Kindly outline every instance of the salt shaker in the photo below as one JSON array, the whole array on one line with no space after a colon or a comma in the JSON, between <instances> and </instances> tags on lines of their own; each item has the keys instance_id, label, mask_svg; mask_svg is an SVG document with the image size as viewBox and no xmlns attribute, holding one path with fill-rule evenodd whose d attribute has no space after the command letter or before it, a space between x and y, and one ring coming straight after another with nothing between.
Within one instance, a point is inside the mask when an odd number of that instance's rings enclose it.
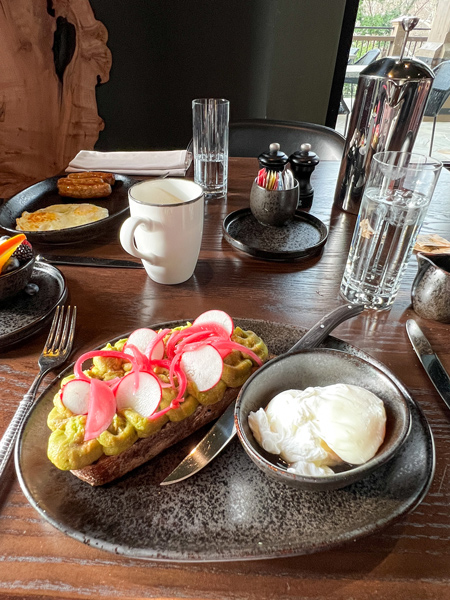
<instances>
[{"instance_id":1,"label":"salt shaker","mask_svg":"<svg viewBox=\"0 0 450 600\"><path fill-rule=\"evenodd\" d=\"M295 178L299 183L299 199L298 208L300 209L307 210L311 208L314 194L314 190L310 182L310 177L320 160L316 153L311 151L311 146L308 142L301 145L300 150L293 153L289 158L291 169Z\"/></svg>"}]
</instances>

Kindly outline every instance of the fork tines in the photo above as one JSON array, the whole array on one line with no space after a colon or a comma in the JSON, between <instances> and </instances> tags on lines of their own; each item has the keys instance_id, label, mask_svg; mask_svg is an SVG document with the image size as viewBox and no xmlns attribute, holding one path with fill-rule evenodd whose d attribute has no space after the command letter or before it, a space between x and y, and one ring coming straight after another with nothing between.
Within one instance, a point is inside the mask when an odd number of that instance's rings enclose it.
<instances>
[{"instance_id":1,"label":"fork tines","mask_svg":"<svg viewBox=\"0 0 450 600\"><path fill-rule=\"evenodd\" d=\"M70 350L72 346L73 342L75 327L77 306L73 306L72 313L70 304L65 312L65 306L58 305L56 309L51 327L44 349L44 353L54 353L58 351ZM64 314L66 311L65 320L64 318Z\"/></svg>"}]
</instances>

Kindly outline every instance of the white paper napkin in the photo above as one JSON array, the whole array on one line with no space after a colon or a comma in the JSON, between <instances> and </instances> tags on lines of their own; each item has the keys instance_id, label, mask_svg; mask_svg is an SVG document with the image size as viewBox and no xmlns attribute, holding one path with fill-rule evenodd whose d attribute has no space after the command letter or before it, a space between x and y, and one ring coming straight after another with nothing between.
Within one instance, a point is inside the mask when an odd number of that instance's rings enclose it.
<instances>
[{"instance_id":1,"label":"white paper napkin","mask_svg":"<svg viewBox=\"0 0 450 600\"><path fill-rule=\"evenodd\" d=\"M118 174L160 176L167 173L171 176L184 176L192 159L192 154L186 150L175 150L173 151L149 151L127 152L114 152L80 151L66 168L66 172L97 171L113 172Z\"/></svg>"}]
</instances>

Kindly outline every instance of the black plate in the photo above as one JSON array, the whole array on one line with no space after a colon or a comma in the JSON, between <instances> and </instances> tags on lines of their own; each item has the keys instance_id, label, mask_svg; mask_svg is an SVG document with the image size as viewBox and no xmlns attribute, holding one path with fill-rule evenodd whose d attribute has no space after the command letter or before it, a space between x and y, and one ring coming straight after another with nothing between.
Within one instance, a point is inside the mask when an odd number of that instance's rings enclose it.
<instances>
[{"instance_id":1,"label":"black plate","mask_svg":"<svg viewBox=\"0 0 450 600\"><path fill-rule=\"evenodd\" d=\"M326 550L378 531L413 508L423 499L432 481L435 463L433 439L426 419L405 388L383 365L360 350L330 336L322 346L343 350L361 357L389 375L410 403L412 426L407 440L392 460L379 468L365 479L337 491L309 492L282 485L264 475L247 456L237 438L213 461L196 475L180 483L163 487L159 485L209 428L209 425L117 481L95 489L67 472L59 471L46 457L47 440L50 432L46 424L47 416L62 377L74 368L69 366L41 395L22 429L16 449L16 467L22 491L41 516L62 532L86 544L129 557L183 562L226 561L283 557ZM275 355L285 352L306 332L303 328L257 320L237 319L236 323L261 335ZM153 328L172 327L182 323L153 324Z\"/></svg>"},{"instance_id":2,"label":"black plate","mask_svg":"<svg viewBox=\"0 0 450 600\"><path fill-rule=\"evenodd\" d=\"M296 211L294 219L286 225L282 227L265 226L259 223L253 216L249 208L235 211L226 216L223 222L223 234L226 240L234 247L250 255L269 261L289 261L309 258L319 254L327 239L328 233L326 225L316 217L303 211Z\"/></svg>"},{"instance_id":3,"label":"black plate","mask_svg":"<svg viewBox=\"0 0 450 600\"><path fill-rule=\"evenodd\" d=\"M59 176L52 177L36 184L20 192L8 200L0 209L0 227L13 235L17 234L16 225L16 219L20 217L24 211L32 212L54 204L89 203L105 208L110 212L108 217L96 222L56 231L30 232L24 232L31 243L54 244L70 244L95 238L109 228L112 222L128 210L128 190L130 186L139 180L123 175L116 175L116 182L112 188L112 192L109 197L83 200L63 197L58 194L57 183Z\"/></svg>"},{"instance_id":4,"label":"black plate","mask_svg":"<svg viewBox=\"0 0 450 600\"><path fill-rule=\"evenodd\" d=\"M7 349L19 342L24 341L32 335L46 326L51 319L56 306L64 303L67 297L67 289L64 276L58 269L48 264L36 262L33 271L30 282L38 285L40 291L35 295L31 296L22 291L13 297L0 302L0 349Z\"/></svg>"}]
</instances>

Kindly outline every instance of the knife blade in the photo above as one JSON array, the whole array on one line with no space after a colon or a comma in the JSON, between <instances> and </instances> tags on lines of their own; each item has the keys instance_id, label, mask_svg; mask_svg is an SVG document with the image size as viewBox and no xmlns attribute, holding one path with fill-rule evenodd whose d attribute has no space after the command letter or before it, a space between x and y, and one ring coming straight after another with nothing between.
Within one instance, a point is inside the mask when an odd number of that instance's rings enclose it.
<instances>
[{"instance_id":1,"label":"knife blade","mask_svg":"<svg viewBox=\"0 0 450 600\"><path fill-rule=\"evenodd\" d=\"M193 475L199 471L215 458L236 434L234 422L234 413L235 405L233 401L220 418L216 422L202 439L180 463L160 485L168 485L182 481Z\"/></svg>"},{"instance_id":2,"label":"knife blade","mask_svg":"<svg viewBox=\"0 0 450 600\"><path fill-rule=\"evenodd\" d=\"M407 332L412 345L421 363L434 386L446 405L450 410L450 378L448 374L437 356L433 350L428 340L418 325L413 319L409 319L406 324Z\"/></svg>"},{"instance_id":3,"label":"knife blade","mask_svg":"<svg viewBox=\"0 0 450 600\"><path fill-rule=\"evenodd\" d=\"M202 439L168 476L159 485L170 485L184 480L197 473L213 460L236 435L234 420L235 401L227 409ZM361 313L364 309L364 305L345 305L339 307L325 316L318 322L291 348L289 352L317 347L337 325L348 319Z\"/></svg>"},{"instance_id":4,"label":"knife blade","mask_svg":"<svg viewBox=\"0 0 450 600\"><path fill-rule=\"evenodd\" d=\"M141 262L136 262L125 260L113 259L97 257L79 256L43 256L39 255L37 259L51 264L58 265L86 266L93 267L122 268L133 268L140 269L144 268Z\"/></svg>"}]
</instances>

